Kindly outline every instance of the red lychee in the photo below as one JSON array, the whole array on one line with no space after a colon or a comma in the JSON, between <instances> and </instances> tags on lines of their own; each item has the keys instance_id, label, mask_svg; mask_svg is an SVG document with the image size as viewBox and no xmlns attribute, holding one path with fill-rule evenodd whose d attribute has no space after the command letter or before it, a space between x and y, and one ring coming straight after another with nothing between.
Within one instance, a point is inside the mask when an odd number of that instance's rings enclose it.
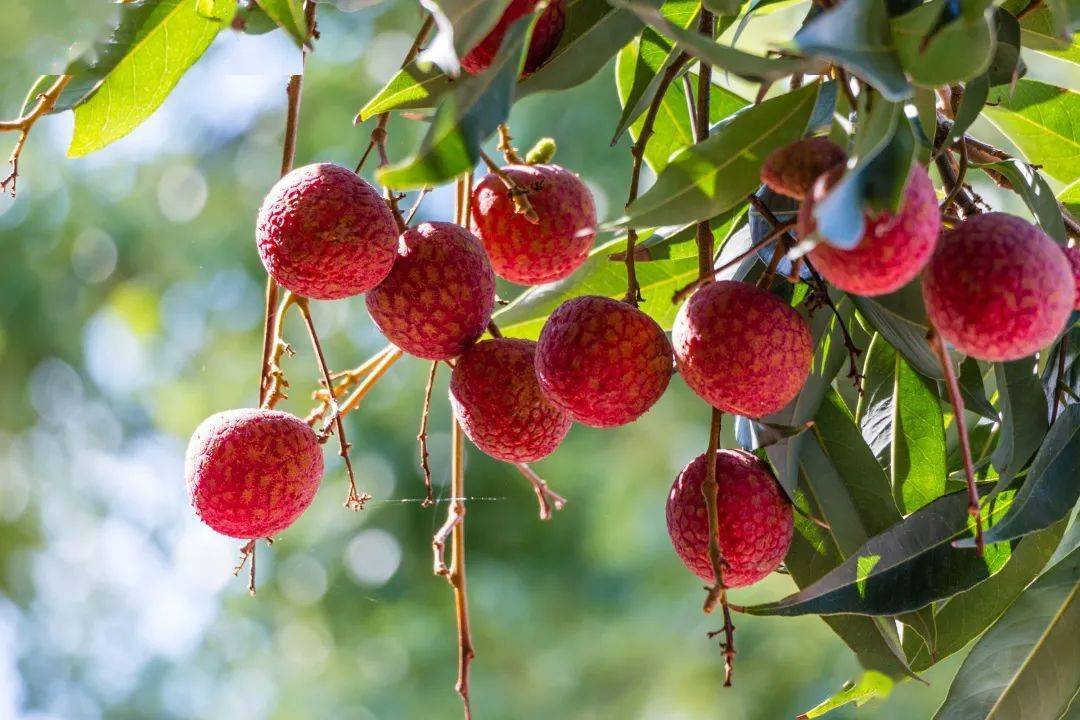
<instances>
[{"instance_id":1,"label":"red lychee","mask_svg":"<svg viewBox=\"0 0 1080 720\"><path fill-rule=\"evenodd\" d=\"M864 235L856 247L847 251L820 241L809 254L810 261L825 279L841 290L864 296L875 296L894 292L912 280L927 263L935 248L940 228L940 215L933 184L925 168L920 165L913 165L899 212L894 215L884 211L866 215ZM813 213L814 209L843 174L843 167L834 169L817 180L801 208L798 219L798 234L804 240L817 230Z\"/></svg>"},{"instance_id":2,"label":"red lychee","mask_svg":"<svg viewBox=\"0 0 1080 720\"><path fill-rule=\"evenodd\" d=\"M821 174L847 161L847 154L841 147L825 137L812 137L799 140L777 149L767 156L761 168L760 177L763 183L775 192L800 200L804 199L811 189L814 182Z\"/></svg>"},{"instance_id":3,"label":"red lychee","mask_svg":"<svg viewBox=\"0 0 1080 720\"><path fill-rule=\"evenodd\" d=\"M494 304L495 278L481 245L472 233L455 224L443 222L430 222L408 229L401 237L398 258L386 279L366 296L367 309L376 325L391 342L412 355L432 360L446 360L457 356L482 335L490 319Z\"/></svg>"},{"instance_id":4,"label":"red lychee","mask_svg":"<svg viewBox=\"0 0 1080 720\"><path fill-rule=\"evenodd\" d=\"M456 363L450 380L450 398L454 413L466 434L480 450L493 457L508 462L532 462L547 456L555 450L569 431L572 421L567 415L550 403L541 391L536 376L534 363L536 343L528 340L503 338L496 338L479 342L463 353Z\"/></svg>"},{"instance_id":5,"label":"red lychee","mask_svg":"<svg viewBox=\"0 0 1080 720\"><path fill-rule=\"evenodd\" d=\"M585 262L594 239L597 220L593 197L587 186L574 174L556 165L511 165L502 169L517 185L529 191L527 197L539 219L535 225L522 214L515 214L513 201L505 184L495 174L490 174L477 185L473 198L471 216L473 229L483 244L497 275L514 283L529 285L554 281L568 276Z\"/></svg>"},{"instance_id":6,"label":"red lychee","mask_svg":"<svg viewBox=\"0 0 1080 720\"><path fill-rule=\"evenodd\" d=\"M726 588L743 587L759 581L775 570L787 554L793 536L793 516L791 504L767 465L752 454L739 450L717 450L716 455L718 538L723 562L722 579ZM707 583L715 582L709 555L709 522L702 487L707 471L706 455L702 454L689 463L677 476L669 494L666 506L666 517L669 534L676 551L686 567Z\"/></svg>"},{"instance_id":7,"label":"red lychee","mask_svg":"<svg viewBox=\"0 0 1080 720\"><path fill-rule=\"evenodd\" d=\"M1063 250L1070 265L1076 286L1076 292L1073 309L1080 310L1080 247L1062 247Z\"/></svg>"},{"instance_id":8,"label":"red lychee","mask_svg":"<svg viewBox=\"0 0 1080 720\"><path fill-rule=\"evenodd\" d=\"M394 218L385 201L373 187L349 169L329 163L321 163L295 169L279 180L266 196L258 215L256 237L259 254L268 272L278 284L300 296L324 300L338 299L369 291L385 278L394 262L398 233Z\"/></svg>"},{"instance_id":9,"label":"red lychee","mask_svg":"<svg viewBox=\"0 0 1080 720\"><path fill-rule=\"evenodd\" d=\"M583 296L566 301L550 315L541 332L536 353L536 372L541 387L547 397L574 420L595 427L610 427L629 423L644 414L663 394L674 370L671 345L661 327L649 316L625 303L607 297Z\"/></svg>"},{"instance_id":10,"label":"red lychee","mask_svg":"<svg viewBox=\"0 0 1080 720\"><path fill-rule=\"evenodd\" d=\"M217 413L203 421L191 437L185 459L185 474L191 502L202 522L221 534L244 539L270 538L292 524L312 502L320 483L324 468L323 453L314 432L300 419L288 413L263 409L238 409Z\"/></svg>"},{"instance_id":11,"label":"red lychee","mask_svg":"<svg viewBox=\"0 0 1080 720\"><path fill-rule=\"evenodd\" d=\"M929 318L942 337L962 352L979 359L994 361L1013 360L1030 355L1046 346L1063 330L1076 299L1075 283L1069 262L1059 246L1040 229L1016 216L995 212L970 217L943 235L923 277L922 294Z\"/></svg>"},{"instance_id":12,"label":"red lychee","mask_svg":"<svg viewBox=\"0 0 1080 720\"><path fill-rule=\"evenodd\" d=\"M521 76L526 77L536 71L548 60L560 41L565 25L565 0L552 0L536 22L533 29L526 58ZM472 74L481 72L489 67L497 54L507 31L514 22L535 10L540 0L512 0L492 30L472 49L461 60L461 67L466 72Z\"/></svg>"},{"instance_id":13,"label":"red lychee","mask_svg":"<svg viewBox=\"0 0 1080 720\"><path fill-rule=\"evenodd\" d=\"M775 296L749 283L733 281L721 281L707 284L695 292L680 309L675 320L672 335L679 371L690 388L712 406L729 413L758 418L780 410L797 395L808 377L813 355L812 338L806 321L787 304Z\"/></svg>"}]
</instances>

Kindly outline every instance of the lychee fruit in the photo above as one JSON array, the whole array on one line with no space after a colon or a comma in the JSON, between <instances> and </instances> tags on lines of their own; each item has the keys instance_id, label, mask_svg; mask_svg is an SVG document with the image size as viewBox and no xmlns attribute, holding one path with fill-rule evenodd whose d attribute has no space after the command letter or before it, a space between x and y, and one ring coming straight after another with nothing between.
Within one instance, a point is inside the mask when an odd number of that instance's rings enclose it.
<instances>
[{"instance_id":1,"label":"lychee fruit","mask_svg":"<svg viewBox=\"0 0 1080 720\"><path fill-rule=\"evenodd\" d=\"M1067 247L1061 246L1070 264L1076 286L1076 292L1073 309L1080 310L1080 247Z\"/></svg>"},{"instance_id":2,"label":"lychee fruit","mask_svg":"<svg viewBox=\"0 0 1080 720\"><path fill-rule=\"evenodd\" d=\"M511 282L527 285L540 284L565 278L584 263L592 246L597 222L595 205L591 192L578 176L556 165L511 165L502 169L519 187L527 191L527 198L537 215L539 222L533 223L523 214L516 214L514 203L504 182L494 174L489 174L476 187L472 202L471 218L473 230L484 245L496 274Z\"/></svg>"},{"instance_id":3,"label":"lychee fruit","mask_svg":"<svg viewBox=\"0 0 1080 720\"><path fill-rule=\"evenodd\" d=\"M716 455L718 541L723 562L722 579L725 587L731 588L747 586L759 581L775 570L787 554L793 535L793 514L791 504L767 465L752 454L739 450L717 450ZM702 487L707 471L706 455L702 454L692 461L678 474L670 491L666 506L666 518L670 538L677 553L687 568L704 581L714 583L714 575L709 555L709 520Z\"/></svg>"},{"instance_id":4,"label":"lychee fruit","mask_svg":"<svg viewBox=\"0 0 1080 720\"><path fill-rule=\"evenodd\" d=\"M922 292L929 319L942 337L963 353L987 361L1006 361L1025 357L1048 345L1063 329L1076 301L1075 283L1069 262L1059 246L1039 228L1016 216L995 212L970 217L943 235L923 277Z\"/></svg>"},{"instance_id":5,"label":"lychee fruit","mask_svg":"<svg viewBox=\"0 0 1080 720\"><path fill-rule=\"evenodd\" d=\"M455 364L450 383L450 398L454 413L465 433L480 450L497 459L509 462L533 462L551 454L566 436L572 424L571 419L544 397L537 380L535 369L536 342L520 339L496 338L480 342L465 351Z\"/></svg>"},{"instance_id":6,"label":"lychee fruit","mask_svg":"<svg viewBox=\"0 0 1080 720\"><path fill-rule=\"evenodd\" d=\"M565 25L566 15L565 0L552 0L535 23L530 40L527 54L521 76L526 77L536 71L548 60L560 41ZM473 48L461 60L461 66L464 71L471 74L479 73L488 68L494 60L511 25L522 17L533 12L540 0L512 0L505 10L493 29Z\"/></svg>"},{"instance_id":7,"label":"lychee fruit","mask_svg":"<svg viewBox=\"0 0 1080 720\"><path fill-rule=\"evenodd\" d=\"M391 342L412 355L431 360L446 360L457 356L482 335L491 318L495 295L495 280L491 267L480 243L472 233L457 225L445 222L427 222L406 230L401 237L397 260L386 279L366 295L367 309L375 324Z\"/></svg>"},{"instance_id":8,"label":"lychee fruit","mask_svg":"<svg viewBox=\"0 0 1080 720\"><path fill-rule=\"evenodd\" d=\"M894 292L915 278L928 261L934 250L940 229L940 215L933 184L925 168L920 165L913 165L898 214L884 211L866 214L864 233L858 245L848 250L829 245L826 239L816 245L809 254L811 262L824 278L839 289L863 296L875 296ZM819 178L801 207L798 220L798 235L804 240L817 231L813 210L843 174L843 167L838 167Z\"/></svg>"},{"instance_id":9,"label":"lychee fruit","mask_svg":"<svg viewBox=\"0 0 1080 720\"><path fill-rule=\"evenodd\" d=\"M672 349L667 337L656 321L638 309L614 299L596 296L582 296L563 303L550 316L541 331L536 352L536 371L540 386L548 398L574 420L593 427L610 427L629 423L644 414L664 393L673 372Z\"/></svg>"},{"instance_id":10,"label":"lychee fruit","mask_svg":"<svg viewBox=\"0 0 1080 720\"><path fill-rule=\"evenodd\" d=\"M203 523L221 534L242 539L270 538L292 524L312 502L323 476L324 464L322 450L312 429L299 418L289 413L264 409L238 409L216 413L202 422L191 437L185 457L185 475L191 502Z\"/></svg>"},{"instance_id":11,"label":"lychee fruit","mask_svg":"<svg viewBox=\"0 0 1080 720\"><path fill-rule=\"evenodd\" d=\"M721 281L707 284L696 291L681 307L675 319L672 336L679 372L690 388L712 406L729 413L758 418L780 410L798 394L808 377L813 355L811 334L806 321L785 302L752 284L735 281Z\"/></svg>"},{"instance_id":12,"label":"lychee fruit","mask_svg":"<svg viewBox=\"0 0 1080 720\"><path fill-rule=\"evenodd\" d=\"M268 272L279 285L300 296L323 300L338 299L369 291L387 276L395 259L398 231L391 211L376 189L349 169L330 163L321 163L298 168L282 177L267 194L259 211L256 232L258 252Z\"/></svg>"},{"instance_id":13,"label":"lychee fruit","mask_svg":"<svg viewBox=\"0 0 1080 720\"><path fill-rule=\"evenodd\" d=\"M847 154L841 147L825 137L812 137L796 141L775 150L767 156L760 170L760 177L763 183L775 192L801 201L809 193L815 180L823 173L846 162Z\"/></svg>"}]
</instances>

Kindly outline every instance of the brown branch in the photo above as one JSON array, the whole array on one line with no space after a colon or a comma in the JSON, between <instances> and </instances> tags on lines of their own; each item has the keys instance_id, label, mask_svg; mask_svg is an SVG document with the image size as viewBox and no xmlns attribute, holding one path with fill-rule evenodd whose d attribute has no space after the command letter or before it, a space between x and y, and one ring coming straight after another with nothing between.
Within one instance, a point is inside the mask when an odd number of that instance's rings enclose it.
<instances>
[{"instance_id":1,"label":"brown branch","mask_svg":"<svg viewBox=\"0 0 1080 720\"><path fill-rule=\"evenodd\" d=\"M34 107L20 117L10 121L0 121L0 131L17 132L18 136L14 147L9 157L10 173L0 181L0 192L9 191L12 197L16 196L19 162L22 153L32 128L37 121L53 109L60 95L72 79L72 75L65 74L58 77L56 81L43 93L37 95Z\"/></svg>"},{"instance_id":2,"label":"brown branch","mask_svg":"<svg viewBox=\"0 0 1080 720\"><path fill-rule=\"evenodd\" d=\"M722 608L724 619L724 626L722 631L726 637L722 645L725 657L725 687L731 687L735 652L734 635L735 628L731 620L726 588L723 579L723 569L725 565L719 543L719 518L717 506L718 494L716 458L718 448L722 414L720 410L712 408L709 441L706 453L707 463L706 476L701 488L706 504L706 513L708 517L709 535L708 554L714 577L713 586L707 588L707 593L703 607L704 613L711 613L719 602ZM716 634L710 633L710 638Z\"/></svg>"},{"instance_id":3,"label":"brown branch","mask_svg":"<svg viewBox=\"0 0 1080 720\"><path fill-rule=\"evenodd\" d=\"M950 400L953 408L965 472L969 501L968 511L975 523L975 545L978 556L982 557L984 553L984 543L978 491L976 484L974 467L968 434L963 401L954 369L943 340L932 325L926 338L938 359L943 371Z\"/></svg>"},{"instance_id":4,"label":"brown branch","mask_svg":"<svg viewBox=\"0 0 1080 720\"><path fill-rule=\"evenodd\" d=\"M944 185L951 197L950 203L954 201L961 209L966 217L982 212L970 191L961 184L950 154L946 151L939 154L934 158Z\"/></svg>"},{"instance_id":5,"label":"brown branch","mask_svg":"<svg viewBox=\"0 0 1080 720\"><path fill-rule=\"evenodd\" d=\"M661 79L644 117L641 129L637 138L631 148L631 153L633 160L628 197L624 209L628 214L631 204L638 198L641 173L646 147L654 132L655 122L668 89L675 78L686 63L689 57L686 53L681 53L667 69ZM627 243L624 260L627 274L627 291L623 301L635 307L643 300L636 274L636 243L638 238L637 231L632 225L627 230Z\"/></svg>"},{"instance_id":6,"label":"brown branch","mask_svg":"<svg viewBox=\"0 0 1080 720\"><path fill-rule=\"evenodd\" d=\"M710 106L712 83L712 66L703 60L698 63L698 76L696 114L695 123L696 130L695 139L700 143L708 138L710 121ZM709 277L713 267L713 259L714 239L708 219L699 222L697 228L698 262L699 278ZM700 11L698 32L712 41L715 28L715 19L712 13L703 6Z\"/></svg>"},{"instance_id":7,"label":"brown branch","mask_svg":"<svg viewBox=\"0 0 1080 720\"><path fill-rule=\"evenodd\" d=\"M303 317L322 376L322 382L330 396L329 401L334 410L333 419L339 444L339 455L343 460L347 471L349 483L348 493L344 506L349 509L357 511L362 510L366 502L372 497L368 493L358 493L354 471L349 453L351 447L346 438L342 414L336 409L336 401L333 397L333 381L311 314L308 300L304 298L297 298L296 303Z\"/></svg>"},{"instance_id":8,"label":"brown branch","mask_svg":"<svg viewBox=\"0 0 1080 720\"><path fill-rule=\"evenodd\" d=\"M420 466L422 471L426 494L421 506L425 508L432 506L434 503L431 472L429 463L428 438L428 425L432 394L439 364L438 361L432 361L425 391L419 431L417 435L420 458Z\"/></svg>"},{"instance_id":9,"label":"brown branch","mask_svg":"<svg viewBox=\"0 0 1080 720\"><path fill-rule=\"evenodd\" d=\"M542 521L550 520L553 514L552 509L560 511L565 507L566 499L554 492L544 480L526 463L513 463L523 476L530 482L537 497L539 506L539 516Z\"/></svg>"},{"instance_id":10,"label":"brown branch","mask_svg":"<svg viewBox=\"0 0 1080 720\"><path fill-rule=\"evenodd\" d=\"M280 363L284 354L294 355L292 348L284 339L284 324L289 307L297 302L295 296L287 290L279 305L267 316L273 318L273 326L269 334L271 345L268 363L264 372L265 383L264 396L259 406L270 410L281 400L288 397L284 390L289 384Z\"/></svg>"},{"instance_id":11,"label":"brown branch","mask_svg":"<svg viewBox=\"0 0 1080 720\"><path fill-rule=\"evenodd\" d=\"M508 195L515 208L515 214L522 214L531 223L536 225L539 221L539 217L528 199L531 189L520 186L484 151L479 150L480 157L492 174L496 175L507 189Z\"/></svg>"},{"instance_id":12,"label":"brown branch","mask_svg":"<svg viewBox=\"0 0 1080 720\"><path fill-rule=\"evenodd\" d=\"M968 147L966 143L960 143L960 160L958 169L955 175L949 178L952 184L945 198L940 205L940 213L943 215L947 214L953 202L964 189L964 183L969 163L969 158ZM948 164L951 172L952 166L952 161L947 149L943 155L948 157Z\"/></svg>"},{"instance_id":13,"label":"brown branch","mask_svg":"<svg viewBox=\"0 0 1080 720\"><path fill-rule=\"evenodd\" d=\"M503 154L505 160L508 164L517 165L523 164L524 162L513 145L512 143L513 139L506 123L501 123L498 127L499 142L496 149Z\"/></svg>"}]
</instances>

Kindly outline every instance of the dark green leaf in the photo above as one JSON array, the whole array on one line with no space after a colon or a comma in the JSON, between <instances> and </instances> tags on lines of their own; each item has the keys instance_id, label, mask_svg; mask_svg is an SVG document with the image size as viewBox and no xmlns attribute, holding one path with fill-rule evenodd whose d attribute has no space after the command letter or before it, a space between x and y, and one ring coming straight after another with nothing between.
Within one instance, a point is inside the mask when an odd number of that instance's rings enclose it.
<instances>
[{"instance_id":1,"label":"dark green leaf","mask_svg":"<svg viewBox=\"0 0 1080 720\"><path fill-rule=\"evenodd\" d=\"M1065 390L1080 395L1080 328L1074 319L1072 328L1053 348L1043 372L1042 381L1048 407L1058 404L1059 408L1070 400ZM1065 351L1064 367L1061 367L1060 354ZM1059 376L1059 372L1062 368L1064 372Z\"/></svg>"},{"instance_id":2,"label":"dark green leaf","mask_svg":"<svg viewBox=\"0 0 1080 720\"><path fill-rule=\"evenodd\" d=\"M950 0L932 0L893 20L891 26L898 56L903 67L914 82L923 86L932 87L964 81L979 75L988 68L993 55L994 39L991 12L985 12L969 19L961 15L948 22L932 35L928 43L925 39Z\"/></svg>"},{"instance_id":3,"label":"dark green leaf","mask_svg":"<svg viewBox=\"0 0 1080 720\"><path fill-rule=\"evenodd\" d=\"M1066 239L1064 223L1055 197L1052 190L1036 169L1026 163L1015 159L976 166L982 169L993 170L1008 179L1013 188L1023 199L1044 231L1059 243L1065 243Z\"/></svg>"},{"instance_id":4,"label":"dark green leaf","mask_svg":"<svg viewBox=\"0 0 1080 720\"><path fill-rule=\"evenodd\" d=\"M998 413L986 396L982 370L978 361L973 358L969 357L960 362L959 383L960 389L965 409L978 414L985 418L996 421L998 417Z\"/></svg>"},{"instance_id":5,"label":"dark green leaf","mask_svg":"<svg viewBox=\"0 0 1080 720\"><path fill-rule=\"evenodd\" d=\"M990 86L988 77L984 75L972 80L965 85L963 94L956 112L953 126L950 131L946 145L950 145L954 141L962 136L978 117L986 103L988 98Z\"/></svg>"},{"instance_id":6,"label":"dark green leaf","mask_svg":"<svg viewBox=\"0 0 1080 720\"><path fill-rule=\"evenodd\" d=\"M859 312L876 331L882 334L889 343L898 350L913 367L924 376L934 379L943 379L943 374L938 361L926 339L928 325L918 282L913 282L893 294L870 298L853 296L853 301Z\"/></svg>"},{"instance_id":7,"label":"dark green leaf","mask_svg":"<svg viewBox=\"0 0 1080 720\"><path fill-rule=\"evenodd\" d=\"M985 74L990 86L1009 84L1014 80L1014 74L1023 72L1023 63L1020 57L1021 35L1019 23L1015 16L1002 8L997 8L993 15L996 40L993 57Z\"/></svg>"},{"instance_id":8,"label":"dark green leaf","mask_svg":"<svg viewBox=\"0 0 1080 720\"><path fill-rule=\"evenodd\" d=\"M1001 428L998 444L992 456L992 462L1001 477L998 488L1004 488L1027 463L1043 441L1048 429L1048 411L1045 397L1042 391L1036 369L1038 363L1033 357L1015 361L995 364L994 368L1001 408Z\"/></svg>"}]
</instances>

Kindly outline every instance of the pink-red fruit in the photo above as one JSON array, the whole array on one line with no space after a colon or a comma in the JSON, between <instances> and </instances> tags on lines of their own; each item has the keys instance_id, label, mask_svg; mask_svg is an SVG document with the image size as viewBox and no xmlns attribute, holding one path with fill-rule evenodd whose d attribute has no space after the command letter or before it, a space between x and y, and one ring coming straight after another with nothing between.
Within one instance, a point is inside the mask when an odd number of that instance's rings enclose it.
<instances>
[{"instance_id":1,"label":"pink-red fruit","mask_svg":"<svg viewBox=\"0 0 1080 720\"><path fill-rule=\"evenodd\" d=\"M450 399L456 417L465 433L480 450L493 457L508 462L533 462L551 454L565 437L572 423L568 416L549 402L540 389L536 376L534 360L536 343L528 340L496 338L480 342L468 349L456 362L450 381Z\"/></svg>"},{"instance_id":2,"label":"pink-red fruit","mask_svg":"<svg viewBox=\"0 0 1080 720\"><path fill-rule=\"evenodd\" d=\"M502 44L505 34L513 23L535 10L540 0L511 0L494 28L471 50L460 60L463 71L472 74L478 73L488 68L495 58ZM560 41L565 25L565 0L552 0L536 22L533 28L527 55L522 72L522 77L526 77L536 71L547 61Z\"/></svg>"},{"instance_id":3,"label":"pink-red fruit","mask_svg":"<svg viewBox=\"0 0 1080 720\"><path fill-rule=\"evenodd\" d=\"M268 193L259 211L256 233L258 251L267 271L279 285L302 297L324 300L340 299L368 291L385 278L394 263L398 232L392 213L378 191L350 170L329 162L297 168L281 178Z\"/></svg>"},{"instance_id":4,"label":"pink-red fruit","mask_svg":"<svg viewBox=\"0 0 1080 720\"><path fill-rule=\"evenodd\" d=\"M543 283L565 278L585 262L594 239L597 219L593 197L587 186L574 174L556 165L511 165L502 169L518 186L528 191L527 198L537 215L539 222L531 223L524 214L517 214L509 192L503 180L491 173L479 183L474 193L471 215L473 229L485 247L496 274L514 283L529 285Z\"/></svg>"},{"instance_id":5,"label":"pink-red fruit","mask_svg":"<svg viewBox=\"0 0 1080 720\"><path fill-rule=\"evenodd\" d=\"M813 354L812 340L806 321L785 302L752 284L734 281L722 281L708 284L697 290L681 307L675 320L672 337L680 374L692 390L712 406L729 413L757 418L780 410L797 395L808 377Z\"/></svg>"},{"instance_id":6,"label":"pink-red fruit","mask_svg":"<svg viewBox=\"0 0 1080 720\"><path fill-rule=\"evenodd\" d=\"M912 167L899 212L895 215L884 211L866 215L863 237L856 247L847 251L820 241L809 254L810 261L826 280L841 290L864 296L875 296L894 292L910 282L925 266L934 250L940 229L940 215L933 184L925 168L917 164ZM817 181L801 208L798 219L799 238L808 238L817 228L813 213L817 203L821 202L843 173L843 167L835 168Z\"/></svg>"},{"instance_id":7,"label":"pink-red fruit","mask_svg":"<svg viewBox=\"0 0 1080 720\"><path fill-rule=\"evenodd\" d=\"M242 539L271 538L292 524L312 502L320 483L324 468L323 454L315 434L307 424L290 413L261 409L240 409L216 413L202 422L191 437L185 459L185 472L190 501L203 523L221 534Z\"/></svg>"},{"instance_id":8,"label":"pink-red fruit","mask_svg":"<svg viewBox=\"0 0 1080 720\"><path fill-rule=\"evenodd\" d=\"M1076 285L1076 291L1073 309L1080 310L1080 247L1062 247L1064 252L1072 270L1074 281Z\"/></svg>"},{"instance_id":9,"label":"pink-red fruit","mask_svg":"<svg viewBox=\"0 0 1080 720\"><path fill-rule=\"evenodd\" d=\"M760 177L763 183L775 192L800 200L804 199L809 193L814 182L821 174L847 161L846 151L827 138L821 137L812 137L796 141L775 150L766 157L760 172Z\"/></svg>"},{"instance_id":10,"label":"pink-red fruit","mask_svg":"<svg viewBox=\"0 0 1080 720\"><path fill-rule=\"evenodd\" d=\"M1030 355L1048 345L1063 329L1076 301L1075 283L1069 262L1059 246L1040 229L1018 217L998 212L972 216L944 234L924 274L922 286L923 298L929 318L942 337L962 352L979 359L994 361L1014 360Z\"/></svg>"},{"instance_id":11,"label":"pink-red fruit","mask_svg":"<svg viewBox=\"0 0 1080 720\"><path fill-rule=\"evenodd\" d=\"M610 427L629 423L644 414L664 393L674 369L671 345L662 329L651 317L625 303L607 297L583 296L566 301L550 315L541 332L536 353L536 372L541 387L547 397L574 420L595 427Z\"/></svg>"},{"instance_id":12,"label":"pink-red fruit","mask_svg":"<svg viewBox=\"0 0 1080 720\"><path fill-rule=\"evenodd\" d=\"M412 355L431 360L447 360L457 356L482 335L490 320L494 304L495 282L491 267L478 240L470 232L455 224L443 222L428 222L409 229L401 236L398 258L386 279L366 296L367 309L376 325L391 342Z\"/></svg>"},{"instance_id":13,"label":"pink-red fruit","mask_svg":"<svg viewBox=\"0 0 1080 720\"><path fill-rule=\"evenodd\" d=\"M718 540L723 561L722 578L725 587L743 587L759 581L775 570L787 554L793 534L793 517L791 504L766 464L752 454L739 450L717 450L716 457ZM715 581L709 554L709 521L702 486L708 469L704 453L689 463L677 476L669 494L666 507L666 517L669 534L676 551L687 568L709 584Z\"/></svg>"}]
</instances>

